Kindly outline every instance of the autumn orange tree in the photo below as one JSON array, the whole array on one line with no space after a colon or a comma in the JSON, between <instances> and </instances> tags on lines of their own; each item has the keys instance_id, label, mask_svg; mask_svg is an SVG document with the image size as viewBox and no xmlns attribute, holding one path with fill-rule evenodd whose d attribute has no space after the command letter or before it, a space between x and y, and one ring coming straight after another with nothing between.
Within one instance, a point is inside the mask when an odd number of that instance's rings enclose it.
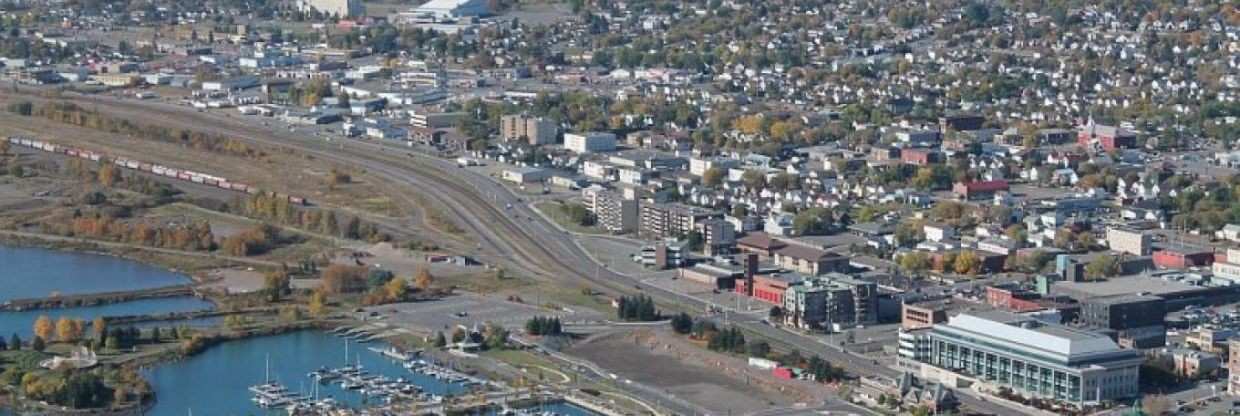
<instances>
[{"instance_id":1,"label":"autumn orange tree","mask_svg":"<svg viewBox=\"0 0 1240 416\"><path fill-rule=\"evenodd\" d=\"M45 315L41 315L36 320L33 327L33 331L36 337L43 339L45 341L50 341L55 331L55 327L51 319Z\"/></svg>"},{"instance_id":2,"label":"autumn orange tree","mask_svg":"<svg viewBox=\"0 0 1240 416\"><path fill-rule=\"evenodd\" d=\"M421 267L418 271L415 277L414 284L418 290L423 291L430 289L433 283L434 278L426 267Z\"/></svg>"}]
</instances>

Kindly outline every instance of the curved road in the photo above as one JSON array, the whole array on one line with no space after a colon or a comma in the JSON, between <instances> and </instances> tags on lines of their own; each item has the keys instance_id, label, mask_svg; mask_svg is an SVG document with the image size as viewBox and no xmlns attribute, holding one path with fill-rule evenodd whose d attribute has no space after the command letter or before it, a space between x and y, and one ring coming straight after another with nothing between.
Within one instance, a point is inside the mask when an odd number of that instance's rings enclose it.
<instances>
[{"instance_id":1,"label":"curved road","mask_svg":"<svg viewBox=\"0 0 1240 416\"><path fill-rule=\"evenodd\" d=\"M642 283L635 277L614 272L595 262L576 242L570 233L560 230L522 202L522 198L486 176L457 167L450 161L412 153L402 148L355 140L325 141L314 136L304 136L242 123L236 118L161 102L120 99L111 96L70 94L74 101L100 104L94 110L151 124L176 125L196 130L231 136L263 145L288 148L338 163L357 167L397 185L403 185L406 192L419 192L450 210L470 235L479 239L478 245L470 248L458 238L454 245L457 249L494 263L517 269L537 277L567 284L584 283L610 294L645 293L666 306L675 304L679 309L705 311L709 305L702 300ZM899 372L876 361L849 353L818 338L790 332L764 324L757 317L738 315L735 325L791 348L818 355L856 375L895 378ZM1011 414L1013 410L961 393L961 400L975 409L996 414ZM46 100L40 96L21 93L33 101ZM390 227L402 227L400 223L384 223ZM5 90L0 96L13 94Z\"/></svg>"}]
</instances>

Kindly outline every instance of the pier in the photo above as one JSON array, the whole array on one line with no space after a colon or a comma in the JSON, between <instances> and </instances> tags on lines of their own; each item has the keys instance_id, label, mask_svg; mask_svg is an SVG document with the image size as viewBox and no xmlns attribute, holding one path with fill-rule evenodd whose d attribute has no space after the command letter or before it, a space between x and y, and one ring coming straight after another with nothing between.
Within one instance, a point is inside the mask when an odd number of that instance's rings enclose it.
<instances>
[{"instance_id":1,"label":"pier","mask_svg":"<svg viewBox=\"0 0 1240 416\"><path fill-rule=\"evenodd\" d=\"M0 303L0 311L23 311L37 309L63 308L85 306L91 306L145 299L185 296L193 296L195 293L192 286L187 284L148 289L108 292L74 295L62 295L39 298L15 299Z\"/></svg>"}]
</instances>

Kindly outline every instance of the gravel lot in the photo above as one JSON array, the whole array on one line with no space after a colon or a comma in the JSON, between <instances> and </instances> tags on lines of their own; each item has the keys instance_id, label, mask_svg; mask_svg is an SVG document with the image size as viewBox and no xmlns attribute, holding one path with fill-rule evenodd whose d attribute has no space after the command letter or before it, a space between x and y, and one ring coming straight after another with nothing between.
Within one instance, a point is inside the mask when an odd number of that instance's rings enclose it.
<instances>
[{"instance_id":1,"label":"gravel lot","mask_svg":"<svg viewBox=\"0 0 1240 416\"><path fill-rule=\"evenodd\" d=\"M444 299L435 301L393 304L367 308L367 312L376 311L381 313L387 323L404 327L417 332L427 333L442 330L447 331L457 325L471 326L475 324L496 323L511 329L523 328L526 321L535 316L558 316L565 322L588 321L597 321L604 318L599 314L591 311L575 311L554 310L529 304L513 302L503 299L466 293L459 293ZM463 312L465 316L459 316Z\"/></svg>"}]
</instances>

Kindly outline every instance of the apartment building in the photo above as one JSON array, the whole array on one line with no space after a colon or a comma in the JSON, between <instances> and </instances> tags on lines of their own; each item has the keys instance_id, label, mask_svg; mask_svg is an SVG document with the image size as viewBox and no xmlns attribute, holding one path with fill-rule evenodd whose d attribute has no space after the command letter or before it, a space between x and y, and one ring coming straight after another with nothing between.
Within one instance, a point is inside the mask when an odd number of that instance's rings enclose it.
<instances>
[{"instance_id":1,"label":"apartment building","mask_svg":"<svg viewBox=\"0 0 1240 416\"><path fill-rule=\"evenodd\" d=\"M698 223L708 219L721 217L720 212L697 207L674 203L650 203L640 205L639 236L646 238L682 238L697 230Z\"/></svg>"},{"instance_id":2,"label":"apartment building","mask_svg":"<svg viewBox=\"0 0 1240 416\"><path fill-rule=\"evenodd\" d=\"M531 145L555 144L558 132L557 125L553 121L539 117L534 117L523 115L509 115L501 117L500 130L501 138L506 141L525 141Z\"/></svg>"},{"instance_id":3,"label":"apartment building","mask_svg":"<svg viewBox=\"0 0 1240 416\"><path fill-rule=\"evenodd\" d=\"M611 233L617 234L631 232L635 230L638 224L638 201L624 198L622 194L596 186L591 186L582 190L583 204L595 218L597 225Z\"/></svg>"}]
</instances>

